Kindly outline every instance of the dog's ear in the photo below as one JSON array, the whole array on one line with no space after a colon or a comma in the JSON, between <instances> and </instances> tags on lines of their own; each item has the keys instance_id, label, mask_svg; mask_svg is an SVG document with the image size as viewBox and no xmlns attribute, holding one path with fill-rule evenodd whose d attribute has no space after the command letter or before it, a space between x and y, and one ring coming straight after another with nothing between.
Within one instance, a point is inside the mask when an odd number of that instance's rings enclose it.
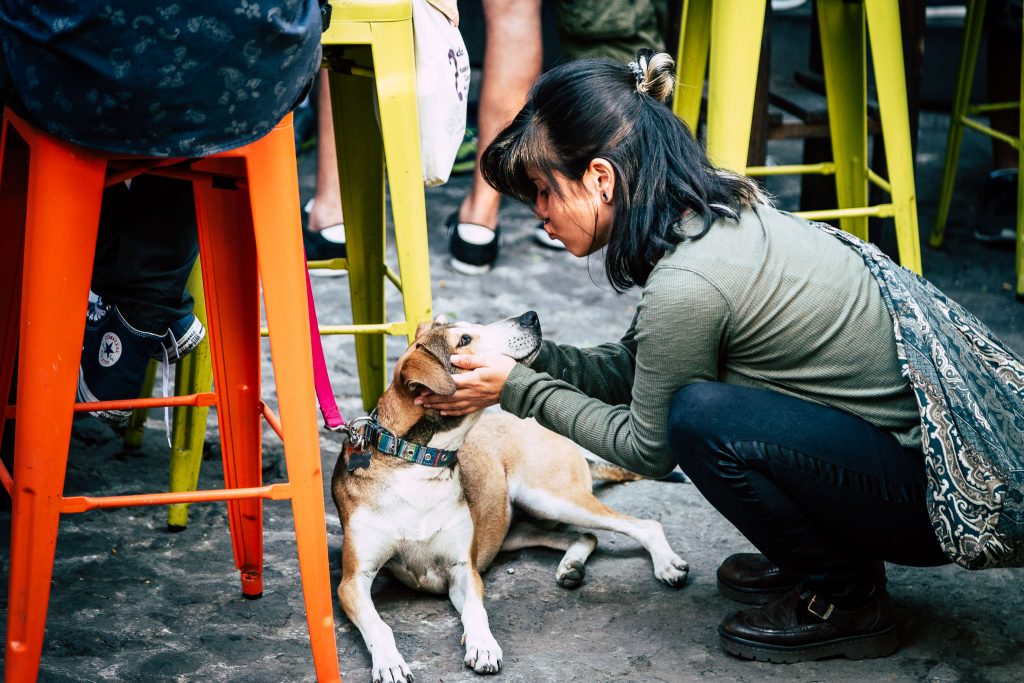
<instances>
[{"instance_id":1,"label":"dog's ear","mask_svg":"<svg viewBox=\"0 0 1024 683\"><path fill-rule=\"evenodd\" d=\"M423 322L418 325L415 332L415 338L420 338L429 331L433 327L434 323L433 321L426 321L428 322Z\"/></svg>"},{"instance_id":2,"label":"dog's ear","mask_svg":"<svg viewBox=\"0 0 1024 683\"><path fill-rule=\"evenodd\" d=\"M453 395L457 389L449 371L441 360L425 346L418 345L404 360L401 367L399 376L402 383L410 393L417 393L420 387L425 387L435 394L447 396Z\"/></svg>"},{"instance_id":3,"label":"dog's ear","mask_svg":"<svg viewBox=\"0 0 1024 683\"><path fill-rule=\"evenodd\" d=\"M434 320L421 323L416 327L415 337L420 337L436 325L441 325L448 324L449 321L445 315L442 314L437 316Z\"/></svg>"}]
</instances>

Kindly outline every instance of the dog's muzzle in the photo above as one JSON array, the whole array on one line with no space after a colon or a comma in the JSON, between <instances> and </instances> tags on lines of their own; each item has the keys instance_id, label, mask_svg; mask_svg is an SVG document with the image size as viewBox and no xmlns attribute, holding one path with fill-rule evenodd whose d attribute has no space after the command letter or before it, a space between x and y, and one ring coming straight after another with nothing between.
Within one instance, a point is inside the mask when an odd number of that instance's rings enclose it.
<instances>
[{"instance_id":1,"label":"dog's muzzle","mask_svg":"<svg viewBox=\"0 0 1024 683\"><path fill-rule=\"evenodd\" d=\"M535 311L529 311L510 321L517 327L512 343L510 356L518 362L529 367L536 359L541 348L542 334L539 318Z\"/></svg>"}]
</instances>

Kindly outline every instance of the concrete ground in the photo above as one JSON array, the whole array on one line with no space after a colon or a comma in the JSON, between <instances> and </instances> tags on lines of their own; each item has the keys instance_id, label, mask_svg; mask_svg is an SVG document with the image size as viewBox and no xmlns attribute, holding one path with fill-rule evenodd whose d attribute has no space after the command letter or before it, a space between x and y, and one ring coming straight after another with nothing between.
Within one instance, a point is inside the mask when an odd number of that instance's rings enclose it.
<instances>
[{"instance_id":1,"label":"concrete ground","mask_svg":"<svg viewBox=\"0 0 1024 683\"><path fill-rule=\"evenodd\" d=\"M497 680L509 682L862 681L1008 682L1024 680L1024 574L1003 569L973 573L951 567L928 569L889 567L890 586L902 623L900 651L888 658L861 662L838 660L790 665L755 663L729 657L718 647L716 625L735 605L717 594L713 572L725 556L751 547L690 485L648 481L598 488L598 496L618 510L660 520L674 549L691 564L690 583L676 591L654 580L646 553L631 539L602 532L583 586L569 592L553 581L559 553L534 549L501 555L484 578L491 627L504 652L504 668ZM265 507L265 595L258 601L242 600L232 558L224 504L193 505L187 531L168 534L163 508L119 509L65 517L61 523L40 679L46 681L313 681L289 505L269 501ZM531 309L538 311L546 337L583 346L617 338L628 324L638 295L616 296L604 281L599 257L583 261L533 245L531 212L509 203L503 211L504 243L498 267L486 278L457 275L448 265L444 221L467 190L467 176L427 192L434 310L456 318L485 321ZM924 250L924 270L932 281L979 316L1016 351L1024 353L1024 304L1013 300L1013 252L980 247L969 236L976 201L989 161L988 145L969 140L945 251ZM478 676L462 665L461 624L449 601L382 580L374 601L419 681L469 682ZM153 412L142 450L127 453L115 433L87 416L76 420L66 487L67 494L157 491L166 487L167 450L161 413ZM921 224L924 233L934 213L947 118L925 113L917 166ZM351 338L333 337L324 341L343 415L362 415ZM346 681L368 681L370 658L358 634L337 606L334 613L341 668ZM347 278L315 280L322 322L348 320ZM216 424L212 414L201 486L222 486ZM324 482L333 588L340 577L340 526ZM283 478L282 451L269 429L263 459L266 482ZM7 576L9 513L0 513L0 575ZM340 440L329 434L321 439L325 475L334 465ZM311 190L312 158L300 160L304 195ZM263 393L272 404L275 398L268 362ZM794 149L783 146L771 152L778 159L792 158ZM784 207L792 186L773 187ZM404 346L395 339L388 347L392 361ZM391 294L391 310L400 311L398 298ZM6 594L0 596L0 611L6 616Z\"/></svg>"}]
</instances>

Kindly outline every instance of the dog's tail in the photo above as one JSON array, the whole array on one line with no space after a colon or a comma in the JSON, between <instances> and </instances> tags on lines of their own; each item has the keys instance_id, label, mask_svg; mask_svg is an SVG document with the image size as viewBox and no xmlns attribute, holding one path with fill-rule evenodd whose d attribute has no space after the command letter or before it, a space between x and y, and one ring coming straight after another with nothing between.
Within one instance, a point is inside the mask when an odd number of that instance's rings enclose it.
<instances>
[{"instance_id":1,"label":"dog's tail","mask_svg":"<svg viewBox=\"0 0 1024 683\"><path fill-rule=\"evenodd\" d=\"M611 483L620 483L644 480L646 477L611 463L588 451L581 448L582 454L587 461L592 479ZM685 475L677 469L658 481L681 483L687 481Z\"/></svg>"}]
</instances>

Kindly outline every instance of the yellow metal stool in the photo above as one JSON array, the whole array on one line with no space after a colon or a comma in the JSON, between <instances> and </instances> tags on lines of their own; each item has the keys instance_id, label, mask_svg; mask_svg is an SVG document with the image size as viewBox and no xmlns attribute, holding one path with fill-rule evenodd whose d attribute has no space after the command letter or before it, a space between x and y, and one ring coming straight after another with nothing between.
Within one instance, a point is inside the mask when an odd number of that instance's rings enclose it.
<instances>
[{"instance_id":1,"label":"yellow metal stool","mask_svg":"<svg viewBox=\"0 0 1024 683\"><path fill-rule=\"evenodd\" d=\"M209 406L177 406L172 409L172 424L169 492L196 491L204 444ZM195 350L176 364L175 381L175 396L209 392L213 381L210 345L207 336ZM197 260L187 286L194 299L194 314L205 327L207 322L204 291L200 265ZM132 415L124 436L125 447L137 448L141 445L142 435L148 411L136 410ZM171 504L168 509L168 528L177 531L187 527L188 504ZM150 363L141 395L145 397L152 395L158 365L155 361Z\"/></svg>"},{"instance_id":2,"label":"yellow metal stool","mask_svg":"<svg viewBox=\"0 0 1024 683\"><path fill-rule=\"evenodd\" d=\"M817 0L834 162L817 164L759 167L746 167L763 28L767 0L684 0L677 60L677 80L673 110L694 131L699 115L704 76L710 60L707 117L707 150L714 164L753 176L814 173L835 176L840 209L805 212L797 214L815 220L840 218L842 229L867 240L867 217L894 217L900 264L920 274L921 264L912 154L898 4L890 0ZM888 180L879 177L867 165L867 138L866 33L870 38L880 116L888 165ZM869 181L890 193L890 203L868 206Z\"/></svg>"},{"instance_id":3,"label":"yellow metal stool","mask_svg":"<svg viewBox=\"0 0 1024 683\"><path fill-rule=\"evenodd\" d=\"M417 101L411 1L407 0L334 0L330 29L323 35L324 65L328 69L342 200L345 215L347 259L310 263L310 267L331 267L348 269L353 325L322 325L320 334L356 334L356 348L362 397L365 409L374 407L386 384L384 335L406 336L411 343L418 324L431 319L431 288ZM385 264L386 221L384 181L386 168L400 276ZM402 292L405 321L387 323L384 292L385 277Z\"/></svg>"},{"instance_id":4,"label":"yellow metal stool","mask_svg":"<svg viewBox=\"0 0 1024 683\"><path fill-rule=\"evenodd\" d=\"M957 88L955 92L949 130L943 180L940 193L936 221L931 231L929 243L936 248L942 245L954 188L964 127L968 127L1008 144L1018 151L1018 175L1016 237L1016 297L1024 300L1024 156L1021 152L1022 140L1020 133L1015 138L980 122L972 117L995 111L1018 109L1022 126L1019 130L1024 130L1024 112L1019 101L992 103L972 106L969 101L978 52L981 41L987 0L974 0L967 3L964 41L960 58ZM1024 92L1024 71L1022 71L1021 92Z\"/></svg>"}]
</instances>

